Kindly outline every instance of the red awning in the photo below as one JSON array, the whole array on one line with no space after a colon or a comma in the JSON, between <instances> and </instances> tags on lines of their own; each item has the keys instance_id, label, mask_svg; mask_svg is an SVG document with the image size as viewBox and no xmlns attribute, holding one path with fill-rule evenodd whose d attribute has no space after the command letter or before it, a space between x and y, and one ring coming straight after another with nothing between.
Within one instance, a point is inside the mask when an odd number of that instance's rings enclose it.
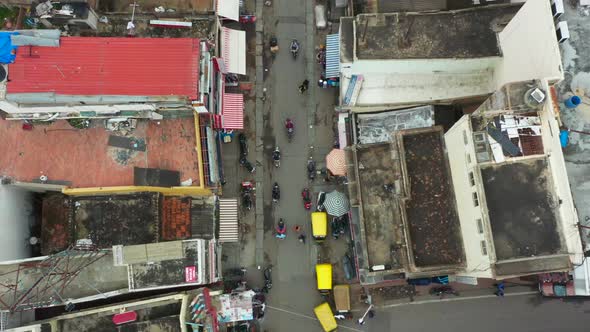
<instances>
[{"instance_id":1,"label":"red awning","mask_svg":"<svg viewBox=\"0 0 590 332\"><path fill-rule=\"evenodd\" d=\"M243 113L244 107L243 94L229 93L224 93L223 97L222 116L222 127L225 129L243 129Z\"/></svg>"}]
</instances>

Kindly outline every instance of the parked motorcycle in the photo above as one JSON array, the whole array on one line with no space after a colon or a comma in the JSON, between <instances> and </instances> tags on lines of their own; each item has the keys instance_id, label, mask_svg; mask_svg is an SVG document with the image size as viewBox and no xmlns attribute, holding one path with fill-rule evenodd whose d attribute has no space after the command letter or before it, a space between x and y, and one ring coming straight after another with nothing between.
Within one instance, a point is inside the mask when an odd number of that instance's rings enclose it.
<instances>
[{"instance_id":1,"label":"parked motorcycle","mask_svg":"<svg viewBox=\"0 0 590 332\"><path fill-rule=\"evenodd\" d=\"M333 219L332 217L331 223L332 235L334 239L338 239L341 233L340 229L341 229L339 218L335 217Z\"/></svg>"},{"instance_id":2,"label":"parked motorcycle","mask_svg":"<svg viewBox=\"0 0 590 332\"><path fill-rule=\"evenodd\" d=\"M264 288L266 291L267 293L272 287L272 265L271 265L266 268L265 268L263 272L265 284L264 283Z\"/></svg>"},{"instance_id":3,"label":"parked motorcycle","mask_svg":"<svg viewBox=\"0 0 590 332\"><path fill-rule=\"evenodd\" d=\"M300 46L298 41L295 39L293 39L291 43L290 48L293 58L294 59L298 58L297 57Z\"/></svg>"},{"instance_id":4,"label":"parked motorcycle","mask_svg":"<svg viewBox=\"0 0 590 332\"><path fill-rule=\"evenodd\" d=\"M286 237L286 233L287 229L283 219L281 217L276 227L276 238L281 239L285 239Z\"/></svg>"},{"instance_id":5,"label":"parked motorcycle","mask_svg":"<svg viewBox=\"0 0 590 332\"><path fill-rule=\"evenodd\" d=\"M280 199L280 190L279 186L277 182L275 182L272 189L272 196L273 202L278 203L278 202Z\"/></svg>"},{"instance_id":6,"label":"parked motorcycle","mask_svg":"<svg viewBox=\"0 0 590 332\"><path fill-rule=\"evenodd\" d=\"M459 296L459 293L450 286L446 285L442 285L444 286L432 287L429 291L430 295L438 296L442 298L445 295L452 295Z\"/></svg>"},{"instance_id":7,"label":"parked motorcycle","mask_svg":"<svg viewBox=\"0 0 590 332\"><path fill-rule=\"evenodd\" d=\"M276 146L274 151L273 152L272 157L274 164L275 167L279 168L280 166L280 164L281 154L278 146Z\"/></svg>"},{"instance_id":8,"label":"parked motorcycle","mask_svg":"<svg viewBox=\"0 0 590 332\"><path fill-rule=\"evenodd\" d=\"M316 170L316 164L314 160L310 157L309 161L308 159L307 167L308 179L313 181L315 179L317 171Z\"/></svg>"},{"instance_id":9,"label":"parked motorcycle","mask_svg":"<svg viewBox=\"0 0 590 332\"><path fill-rule=\"evenodd\" d=\"M319 212L321 212L325 211L324 203L326 195L326 193L322 191L321 190L318 194L318 198L316 204L316 210Z\"/></svg>"},{"instance_id":10,"label":"parked motorcycle","mask_svg":"<svg viewBox=\"0 0 590 332\"><path fill-rule=\"evenodd\" d=\"M254 189L252 182L248 181L244 181L241 185L242 207L248 210L251 210L253 201L252 198L252 193Z\"/></svg>"},{"instance_id":11,"label":"parked motorcycle","mask_svg":"<svg viewBox=\"0 0 590 332\"><path fill-rule=\"evenodd\" d=\"M310 210L312 205L311 198L311 194L308 188L304 188L301 194L303 199L304 207L306 210Z\"/></svg>"},{"instance_id":12,"label":"parked motorcycle","mask_svg":"<svg viewBox=\"0 0 590 332\"><path fill-rule=\"evenodd\" d=\"M269 47L272 57L274 58L276 53L279 51L278 41L276 37L271 37L269 43L270 47Z\"/></svg>"},{"instance_id":13,"label":"parked motorcycle","mask_svg":"<svg viewBox=\"0 0 590 332\"><path fill-rule=\"evenodd\" d=\"M294 124L292 120L291 119L287 119L285 122L285 126L288 140L290 143L294 135Z\"/></svg>"},{"instance_id":14,"label":"parked motorcycle","mask_svg":"<svg viewBox=\"0 0 590 332\"><path fill-rule=\"evenodd\" d=\"M254 173L255 169L255 167L243 156L242 156L239 161L241 166L245 167L248 172L253 173Z\"/></svg>"},{"instance_id":15,"label":"parked motorcycle","mask_svg":"<svg viewBox=\"0 0 590 332\"><path fill-rule=\"evenodd\" d=\"M245 157L247 156L249 151L248 148L247 142L246 135L242 133L241 132L238 136L240 147L240 155L241 157Z\"/></svg>"}]
</instances>

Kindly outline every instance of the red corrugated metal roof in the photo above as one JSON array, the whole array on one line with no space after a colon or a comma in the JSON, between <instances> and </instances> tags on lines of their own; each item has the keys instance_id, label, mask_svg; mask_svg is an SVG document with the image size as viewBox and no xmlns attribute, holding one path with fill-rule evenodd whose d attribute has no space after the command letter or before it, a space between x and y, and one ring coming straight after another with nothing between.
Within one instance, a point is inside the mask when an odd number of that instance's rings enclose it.
<instances>
[{"instance_id":1,"label":"red corrugated metal roof","mask_svg":"<svg viewBox=\"0 0 590 332\"><path fill-rule=\"evenodd\" d=\"M85 37L65 37L60 39L60 47L19 47L15 64L9 65L9 82L7 86L8 93L54 92L58 94L75 95L131 95L140 96L171 95L186 96L196 100L198 94L199 68L199 40L188 38L107 38Z\"/></svg>"}]
</instances>

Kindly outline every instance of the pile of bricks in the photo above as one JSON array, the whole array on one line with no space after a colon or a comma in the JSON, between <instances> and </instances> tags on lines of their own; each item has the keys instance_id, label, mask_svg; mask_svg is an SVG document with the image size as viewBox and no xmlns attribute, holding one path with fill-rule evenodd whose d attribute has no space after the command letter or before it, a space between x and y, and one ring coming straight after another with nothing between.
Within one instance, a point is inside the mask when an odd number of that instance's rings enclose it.
<instances>
[{"instance_id":1,"label":"pile of bricks","mask_svg":"<svg viewBox=\"0 0 590 332\"><path fill-rule=\"evenodd\" d=\"M191 237L191 215L190 217L191 202L190 198L168 197L163 199L162 210L161 240L168 241L186 239Z\"/></svg>"}]
</instances>

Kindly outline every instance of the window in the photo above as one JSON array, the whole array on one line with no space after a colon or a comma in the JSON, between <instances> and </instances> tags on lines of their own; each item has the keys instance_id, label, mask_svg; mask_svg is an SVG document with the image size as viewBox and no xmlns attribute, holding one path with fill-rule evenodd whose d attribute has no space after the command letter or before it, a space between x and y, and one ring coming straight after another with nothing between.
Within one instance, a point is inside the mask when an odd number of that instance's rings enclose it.
<instances>
[{"instance_id":1,"label":"window","mask_svg":"<svg viewBox=\"0 0 590 332\"><path fill-rule=\"evenodd\" d=\"M474 172L473 174L473 172L469 172L469 181L471 186L475 186Z\"/></svg>"},{"instance_id":2,"label":"window","mask_svg":"<svg viewBox=\"0 0 590 332\"><path fill-rule=\"evenodd\" d=\"M483 234L484 230L483 229L483 224L482 220L478 218L476 221L477 225L478 232L479 234Z\"/></svg>"},{"instance_id":3,"label":"window","mask_svg":"<svg viewBox=\"0 0 590 332\"><path fill-rule=\"evenodd\" d=\"M483 239L481 242L481 248L482 254L487 256L487 246L485 241Z\"/></svg>"},{"instance_id":4,"label":"window","mask_svg":"<svg viewBox=\"0 0 590 332\"><path fill-rule=\"evenodd\" d=\"M471 162L471 155L468 153L466 156L466 157L468 164L471 164L472 160Z\"/></svg>"},{"instance_id":5,"label":"window","mask_svg":"<svg viewBox=\"0 0 590 332\"><path fill-rule=\"evenodd\" d=\"M462 133L463 135L464 144L466 145L468 144L468 140L467 133L464 129Z\"/></svg>"},{"instance_id":6,"label":"window","mask_svg":"<svg viewBox=\"0 0 590 332\"><path fill-rule=\"evenodd\" d=\"M475 207L479 206L479 202L477 193L475 192L473 192L472 197L473 195L474 206L477 206Z\"/></svg>"}]
</instances>

